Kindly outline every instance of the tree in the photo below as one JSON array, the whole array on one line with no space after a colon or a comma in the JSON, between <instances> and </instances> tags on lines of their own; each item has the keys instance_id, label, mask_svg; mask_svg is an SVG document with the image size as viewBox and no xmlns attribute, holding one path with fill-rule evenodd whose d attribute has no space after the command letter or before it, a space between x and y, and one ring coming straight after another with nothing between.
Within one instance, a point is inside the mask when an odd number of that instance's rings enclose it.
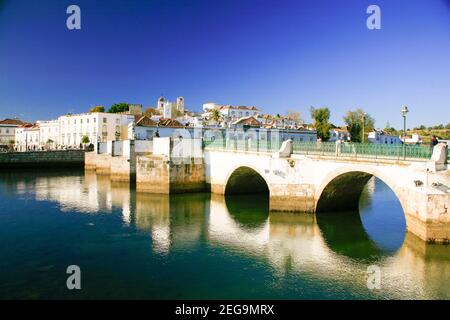
<instances>
[{"instance_id":1,"label":"tree","mask_svg":"<svg viewBox=\"0 0 450 320\"><path fill-rule=\"evenodd\" d=\"M311 118L314 120L314 126L317 132L317 136L323 141L327 141L329 139L330 135L330 122L329 124L330 113L329 109L325 107L323 108L319 108L317 109L311 106L310 110L311 114Z\"/></svg>"},{"instance_id":2,"label":"tree","mask_svg":"<svg viewBox=\"0 0 450 320\"><path fill-rule=\"evenodd\" d=\"M85 135L85 136L82 137L81 142L81 143L85 144L89 144L90 142L90 141L89 137Z\"/></svg>"},{"instance_id":3,"label":"tree","mask_svg":"<svg viewBox=\"0 0 450 320\"><path fill-rule=\"evenodd\" d=\"M386 124L385 128L383 130L385 133L393 135L397 135L398 133L396 129L390 125L389 120Z\"/></svg>"},{"instance_id":4,"label":"tree","mask_svg":"<svg viewBox=\"0 0 450 320\"><path fill-rule=\"evenodd\" d=\"M303 124L303 119L301 117L301 113L295 110L291 110L293 109L289 110L288 110L287 114L287 118L288 118L295 121L296 125L297 126L301 124Z\"/></svg>"},{"instance_id":5,"label":"tree","mask_svg":"<svg viewBox=\"0 0 450 320\"><path fill-rule=\"evenodd\" d=\"M214 109L209 112L210 118L212 120L216 123L219 123L222 119L223 118L222 115L218 109Z\"/></svg>"},{"instance_id":6,"label":"tree","mask_svg":"<svg viewBox=\"0 0 450 320\"><path fill-rule=\"evenodd\" d=\"M113 104L108 111L108 113L116 113L125 112L129 110L129 104L127 103L115 103L117 104Z\"/></svg>"},{"instance_id":7,"label":"tree","mask_svg":"<svg viewBox=\"0 0 450 320\"><path fill-rule=\"evenodd\" d=\"M99 112L105 112L105 108L102 106L96 106L90 109L92 110L88 111L92 113Z\"/></svg>"},{"instance_id":8,"label":"tree","mask_svg":"<svg viewBox=\"0 0 450 320\"><path fill-rule=\"evenodd\" d=\"M450 123L448 123L445 127L445 129L450 129Z\"/></svg>"},{"instance_id":9,"label":"tree","mask_svg":"<svg viewBox=\"0 0 450 320\"><path fill-rule=\"evenodd\" d=\"M293 109L289 110L288 109L287 116L287 117L293 120L300 121L302 121L301 117L301 113L295 110L291 110Z\"/></svg>"},{"instance_id":10,"label":"tree","mask_svg":"<svg viewBox=\"0 0 450 320\"><path fill-rule=\"evenodd\" d=\"M9 150L13 150L14 148L15 140L12 140L12 139L8 141L8 148Z\"/></svg>"},{"instance_id":11,"label":"tree","mask_svg":"<svg viewBox=\"0 0 450 320\"><path fill-rule=\"evenodd\" d=\"M344 117L344 121L347 125L351 137L351 141L356 142L361 142L362 140L363 118L364 122L365 136L369 131L373 130L375 121L370 115L366 113L362 109L358 109L354 111L348 111Z\"/></svg>"}]
</instances>

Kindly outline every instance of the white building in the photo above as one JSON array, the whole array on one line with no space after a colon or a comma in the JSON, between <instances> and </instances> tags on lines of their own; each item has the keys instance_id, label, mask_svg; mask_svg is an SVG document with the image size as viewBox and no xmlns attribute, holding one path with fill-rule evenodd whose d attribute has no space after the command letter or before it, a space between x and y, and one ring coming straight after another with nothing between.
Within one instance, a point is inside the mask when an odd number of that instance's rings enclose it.
<instances>
[{"instance_id":1,"label":"white building","mask_svg":"<svg viewBox=\"0 0 450 320\"><path fill-rule=\"evenodd\" d=\"M17 127L15 131L15 147L17 151L32 151L36 150L36 151L40 149L40 129L38 124L24 124L24 125Z\"/></svg>"},{"instance_id":2,"label":"white building","mask_svg":"<svg viewBox=\"0 0 450 320\"><path fill-rule=\"evenodd\" d=\"M15 129L20 126L24 124L22 121L15 119L5 119L0 121L0 148L4 148L10 146L10 145L15 143Z\"/></svg>"},{"instance_id":3,"label":"white building","mask_svg":"<svg viewBox=\"0 0 450 320\"><path fill-rule=\"evenodd\" d=\"M350 141L351 137L350 138L350 134L347 129L336 128L332 128L329 132L330 132L329 142L344 141Z\"/></svg>"},{"instance_id":4,"label":"white building","mask_svg":"<svg viewBox=\"0 0 450 320\"><path fill-rule=\"evenodd\" d=\"M40 145L48 149L55 149L60 143L60 132L59 134L60 129L59 120L52 120L50 121L37 121L37 125L39 126L40 131L40 135L39 139L40 141Z\"/></svg>"},{"instance_id":5,"label":"white building","mask_svg":"<svg viewBox=\"0 0 450 320\"><path fill-rule=\"evenodd\" d=\"M165 97L160 97L158 100L157 107L157 111L165 118L173 118L175 117L184 115L185 111L185 105L184 98L180 96L180 97L177 98L176 102L171 102L164 98Z\"/></svg>"},{"instance_id":6,"label":"white building","mask_svg":"<svg viewBox=\"0 0 450 320\"><path fill-rule=\"evenodd\" d=\"M128 124L128 138L135 140L153 140L154 137L168 137L177 136L176 131L183 132L181 131L188 130L192 133L193 128L184 126L183 124L174 119L159 119L157 122L150 118L146 116L142 116L135 122Z\"/></svg>"},{"instance_id":7,"label":"white building","mask_svg":"<svg viewBox=\"0 0 450 320\"><path fill-rule=\"evenodd\" d=\"M219 104L212 102L207 102L209 103L204 103L202 107L203 111L206 113L207 113L215 109L217 109L221 106Z\"/></svg>"},{"instance_id":8,"label":"white building","mask_svg":"<svg viewBox=\"0 0 450 320\"><path fill-rule=\"evenodd\" d=\"M257 116L257 119L264 127L269 128L281 128L296 129L302 126L303 125L303 121L299 119L293 119L289 117L285 116L275 116L267 114L261 114Z\"/></svg>"},{"instance_id":9,"label":"white building","mask_svg":"<svg viewBox=\"0 0 450 320\"><path fill-rule=\"evenodd\" d=\"M408 144L421 144L422 142L421 138L419 134L412 134L411 138L406 137L405 142ZM402 140L403 142L403 138L399 138Z\"/></svg>"},{"instance_id":10,"label":"white building","mask_svg":"<svg viewBox=\"0 0 450 320\"><path fill-rule=\"evenodd\" d=\"M368 141L372 143L379 144L400 144L403 142L402 141L398 136L394 135L390 135L386 133L382 130L374 130L368 134Z\"/></svg>"},{"instance_id":11,"label":"white building","mask_svg":"<svg viewBox=\"0 0 450 320\"><path fill-rule=\"evenodd\" d=\"M256 118L259 114L259 109L253 106L249 107L243 106L233 106L229 105L227 106L223 106L219 107L219 110L221 114L225 119L233 121L240 118L244 117L248 117L251 116Z\"/></svg>"},{"instance_id":12,"label":"white building","mask_svg":"<svg viewBox=\"0 0 450 320\"><path fill-rule=\"evenodd\" d=\"M73 115L67 115L59 117L60 135L60 145L71 147L78 147L82 142L82 138L86 135L89 139L89 143L105 142L110 140L127 139L127 126L135 120L135 116L131 114L111 113L89 113Z\"/></svg>"}]
</instances>

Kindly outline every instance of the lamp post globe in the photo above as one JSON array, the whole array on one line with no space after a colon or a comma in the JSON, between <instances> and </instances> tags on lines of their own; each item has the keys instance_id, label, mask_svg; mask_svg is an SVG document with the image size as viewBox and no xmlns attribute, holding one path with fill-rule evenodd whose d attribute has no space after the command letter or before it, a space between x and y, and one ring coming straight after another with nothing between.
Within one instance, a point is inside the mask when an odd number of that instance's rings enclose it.
<instances>
[{"instance_id":1,"label":"lamp post globe","mask_svg":"<svg viewBox=\"0 0 450 320\"><path fill-rule=\"evenodd\" d=\"M401 110L401 113L404 121L403 132L403 157L405 160L406 156L405 150L406 146L406 118L407 114L409 111L407 106L403 106Z\"/></svg>"}]
</instances>

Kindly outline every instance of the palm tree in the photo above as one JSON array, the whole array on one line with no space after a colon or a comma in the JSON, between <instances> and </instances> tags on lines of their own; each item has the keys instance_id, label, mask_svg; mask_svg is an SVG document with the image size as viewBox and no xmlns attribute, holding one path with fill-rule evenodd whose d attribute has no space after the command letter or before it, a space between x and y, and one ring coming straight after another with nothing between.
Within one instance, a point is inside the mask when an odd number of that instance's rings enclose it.
<instances>
[{"instance_id":1,"label":"palm tree","mask_svg":"<svg viewBox=\"0 0 450 320\"><path fill-rule=\"evenodd\" d=\"M219 110L217 109L212 109L214 110L210 111L210 120L211 118L214 122L219 123L223 118Z\"/></svg>"}]
</instances>

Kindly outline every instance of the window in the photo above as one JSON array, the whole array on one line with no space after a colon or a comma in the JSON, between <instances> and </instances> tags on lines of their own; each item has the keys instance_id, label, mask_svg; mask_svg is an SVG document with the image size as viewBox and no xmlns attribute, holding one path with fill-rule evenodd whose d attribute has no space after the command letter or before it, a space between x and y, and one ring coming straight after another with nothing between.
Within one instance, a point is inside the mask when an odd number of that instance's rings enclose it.
<instances>
[{"instance_id":1,"label":"window","mask_svg":"<svg viewBox=\"0 0 450 320\"><path fill-rule=\"evenodd\" d=\"M96 123L96 118L95 119L94 117L93 122Z\"/></svg>"},{"instance_id":2,"label":"window","mask_svg":"<svg viewBox=\"0 0 450 320\"><path fill-rule=\"evenodd\" d=\"M246 115L247 116L249 116L249 112L247 110Z\"/></svg>"},{"instance_id":3,"label":"window","mask_svg":"<svg viewBox=\"0 0 450 320\"><path fill-rule=\"evenodd\" d=\"M107 118L105 116L103 119L103 123L107 123Z\"/></svg>"}]
</instances>

